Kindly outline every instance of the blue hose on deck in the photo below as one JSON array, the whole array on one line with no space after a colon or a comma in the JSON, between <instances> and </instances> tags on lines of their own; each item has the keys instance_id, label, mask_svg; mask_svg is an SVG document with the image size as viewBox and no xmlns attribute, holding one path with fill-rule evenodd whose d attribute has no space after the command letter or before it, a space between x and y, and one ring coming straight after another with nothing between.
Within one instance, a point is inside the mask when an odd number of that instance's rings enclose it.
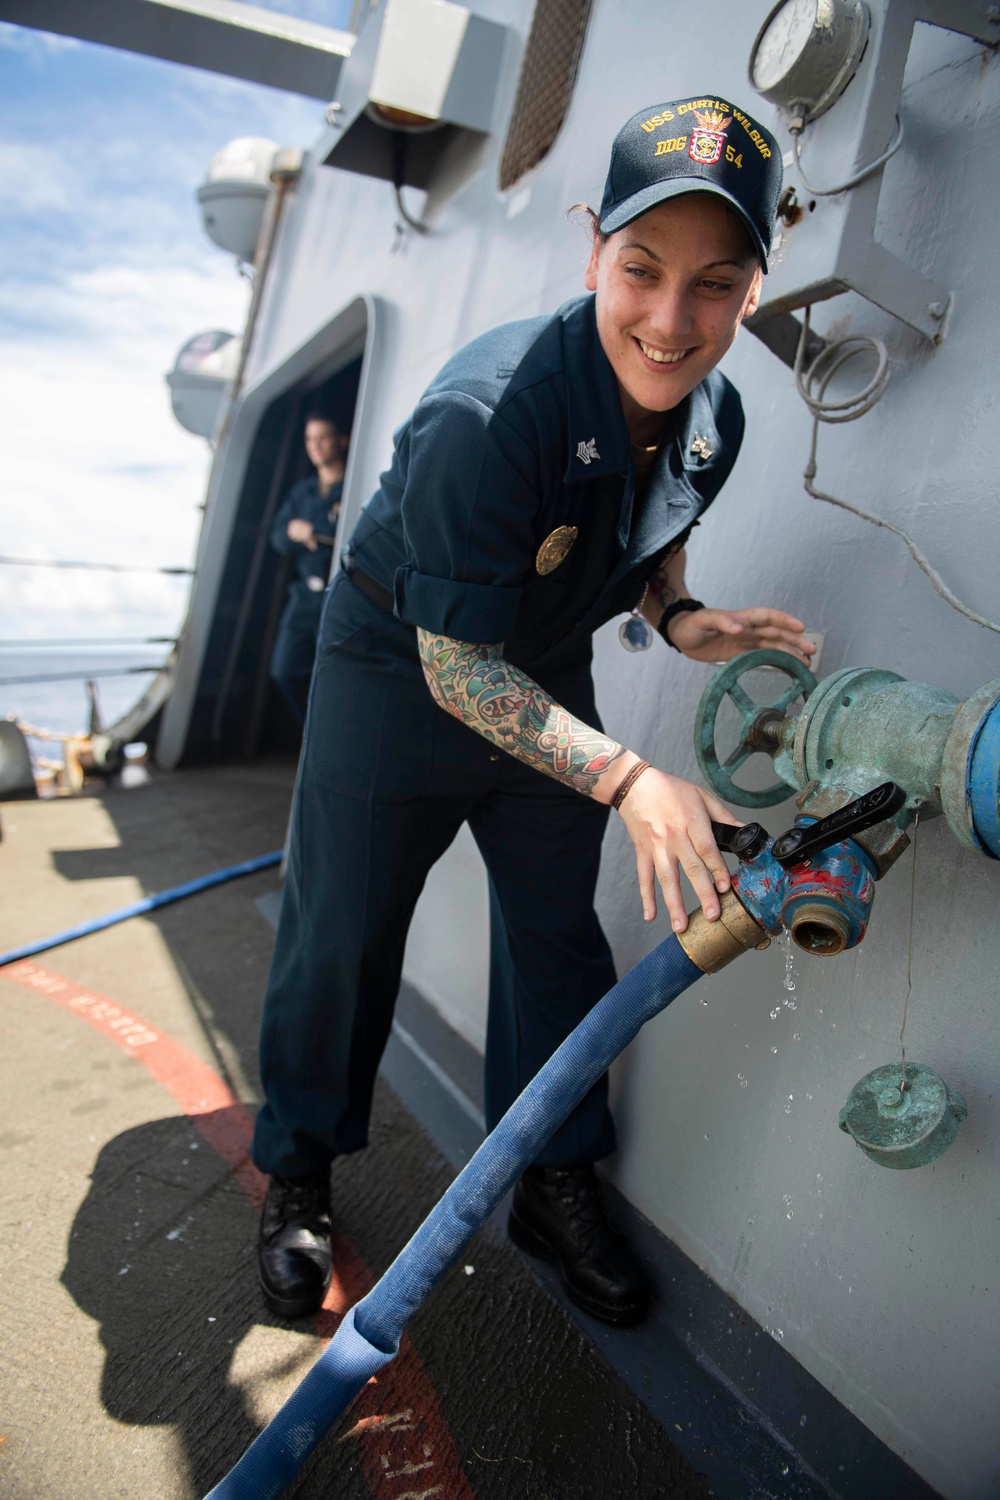
<instances>
[{"instance_id":1,"label":"blue hose on deck","mask_svg":"<svg viewBox=\"0 0 1000 1500\"><path fill-rule=\"evenodd\" d=\"M0 954L0 967L85 936L236 878L274 866L280 862L283 852L279 850L223 869L142 899L109 913L47 937Z\"/></svg>"},{"instance_id":2,"label":"blue hose on deck","mask_svg":"<svg viewBox=\"0 0 1000 1500\"><path fill-rule=\"evenodd\" d=\"M212 1489L206 1500L274 1500L292 1480L318 1442L370 1378L394 1358L409 1319L565 1118L644 1025L701 976L702 971L689 959L673 933L630 971L598 1002L513 1104L376 1285L345 1317L334 1337L300 1385L227 1476Z\"/></svg>"}]
</instances>

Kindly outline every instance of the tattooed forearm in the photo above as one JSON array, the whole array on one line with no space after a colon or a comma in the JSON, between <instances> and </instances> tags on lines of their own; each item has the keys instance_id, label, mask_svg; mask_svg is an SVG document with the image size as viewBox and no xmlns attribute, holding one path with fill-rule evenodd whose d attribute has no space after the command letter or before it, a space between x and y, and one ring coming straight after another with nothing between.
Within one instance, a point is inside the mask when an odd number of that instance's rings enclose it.
<instances>
[{"instance_id":1,"label":"tattooed forearm","mask_svg":"<svg viewBox=\"0 0 1000 1500\"><path fill-rule=\"evenodd\" d=\"M528 676L503 658L499 647L466 643L418 629L418 644L424 672L432 695L439 706L497 746L536 769L562 781L586 795L593 795L597 782L615 761L627 753L623 746L572 716L552 699Z\"/></svg>"}]
</instances>

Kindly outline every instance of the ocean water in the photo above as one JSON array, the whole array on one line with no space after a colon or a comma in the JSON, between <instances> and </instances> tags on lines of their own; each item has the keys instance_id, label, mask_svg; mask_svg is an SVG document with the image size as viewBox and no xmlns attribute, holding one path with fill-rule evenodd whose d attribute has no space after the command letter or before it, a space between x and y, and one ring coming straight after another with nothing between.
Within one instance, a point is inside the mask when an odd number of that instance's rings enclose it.
<instances>
[{"instance_id":1,"label":"ocean water","mask_svg":"<svg viewBox=\"0 0 1000 1500\"><path fill-rule=\"evenodd\" d=\"M89 723L89 704L85 688L85 678L94 673L104 723L113 722L139 698L155 674L130 672L130 668L161 665L170 648L160 645L108 648L0 648L0 717L15 716L35 727L65 733L85 731ZM58 746L44 752L41 742L32 741L34 749L58 759ZM74 680L48 681L50 677L66 677L72 675ZM10 682L14 678L30 678L34 681Z\"/></svg>"}]
</instances>

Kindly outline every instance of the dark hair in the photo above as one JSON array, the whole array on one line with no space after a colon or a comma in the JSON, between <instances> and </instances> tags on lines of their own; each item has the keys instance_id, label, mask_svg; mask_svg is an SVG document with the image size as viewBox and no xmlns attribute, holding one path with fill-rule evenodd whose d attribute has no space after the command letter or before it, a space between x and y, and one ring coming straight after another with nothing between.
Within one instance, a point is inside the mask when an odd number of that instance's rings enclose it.
<instances>
[{"instance_id":1,"label":"dark hair","mask_svg":"<svg viewBox=\"0 0 1000 1500\"><path fill-rule=\"evenodd\" d=\"M339 434L343 435L343 429L337 419L328 411L317 407L306 409L303 419L303 430L309 422L321 422L334 428Z\"/></svg>"},{"instance_id":2,"label":"dark hair","mask_svg":"<svg viewBox=\"0 0 1000 1500\"><path fill-rule=\"evenodd\" d=\"M604 242L608 239L608 235L601 230L599 224L599 215L588 203L580 201L571 206L566 212L565 217L570 221L586 220L599 241Z\"/></svg>"}]
</instances>

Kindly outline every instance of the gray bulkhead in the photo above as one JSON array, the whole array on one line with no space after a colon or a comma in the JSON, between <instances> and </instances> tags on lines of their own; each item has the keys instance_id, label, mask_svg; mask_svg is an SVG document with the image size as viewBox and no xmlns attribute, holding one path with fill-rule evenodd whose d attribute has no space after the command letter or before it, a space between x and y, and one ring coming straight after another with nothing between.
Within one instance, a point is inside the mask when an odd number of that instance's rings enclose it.
<instances>
[{"instance_id":1,"label":"gray bulkhead","mask_svg":"<svg viewBox=\"0 0 1000 1500\"><path fill-rule=\"evenodd\" d=\"M959 847L940 818L919 831L907 1055L936 1069L968 1099L969 1118L949 1154L917 1172L880 1171L837 1128L838 1111L859 1076L898 1055L909 937L910 855L879 885L870 932L861 949L828 961L796 953L794 993L784 989L785 955L778 944L697 985L648 1028L614 1071L621 1148L608 1168L623 1193L885 1443L951 1500L1000 1494L998 1208L1000 1204L997 1028L1000 870ZM457 147L426 203L430 233L398 235L391 185L308 162L283 222L247 368L249 389L268 379L360 295L378 299L380 329L370 356L342 535L390 457L391 434L448 355L491 325L549 310L580 290L587 234L562 216L578 200L598 201L611 137L625 118L648 103L707 90L772 118L746 82L746 58L767 6L703 0L698 5L595 4L571 107L555 147L539 168L503 195L495 184L532 5L481 2L478 11L511 27L492 137ZM895 372L885 400L859 423L820 432L820 485L908 528L960 597L995 617L1000 555L994 488L1000 461L996 363L1000 324L995 265L1000 206L998 63L972 41L918 25L902 96L906 141L885 172L878 231L887 245L955 291L948 335L939 348L851 293L817 307L813 322L822 334L868 331L888 341ZM822 672L849 665L880 666L965 696L998 673L998 640L946 607L894 537L806 497L801 485L810 425L788 369L745 331L722 366L744 397L748 432L736 470L688 549L693 594L719 605L778 604L827 634ZM431 877L410 936L406 976L467 1040L482 1045L488 940L484 874L471 841L461 838ZM661 647L630 657L609 625L595 643L599 702L606 727L661 768L697 777L691 725L709 671ZM629 842L616 822L606 842L599 906L622 971L666 933L642 924ZM772 834L792 822L791 802L762 815Z\"/></svg>"}]
</instances>

